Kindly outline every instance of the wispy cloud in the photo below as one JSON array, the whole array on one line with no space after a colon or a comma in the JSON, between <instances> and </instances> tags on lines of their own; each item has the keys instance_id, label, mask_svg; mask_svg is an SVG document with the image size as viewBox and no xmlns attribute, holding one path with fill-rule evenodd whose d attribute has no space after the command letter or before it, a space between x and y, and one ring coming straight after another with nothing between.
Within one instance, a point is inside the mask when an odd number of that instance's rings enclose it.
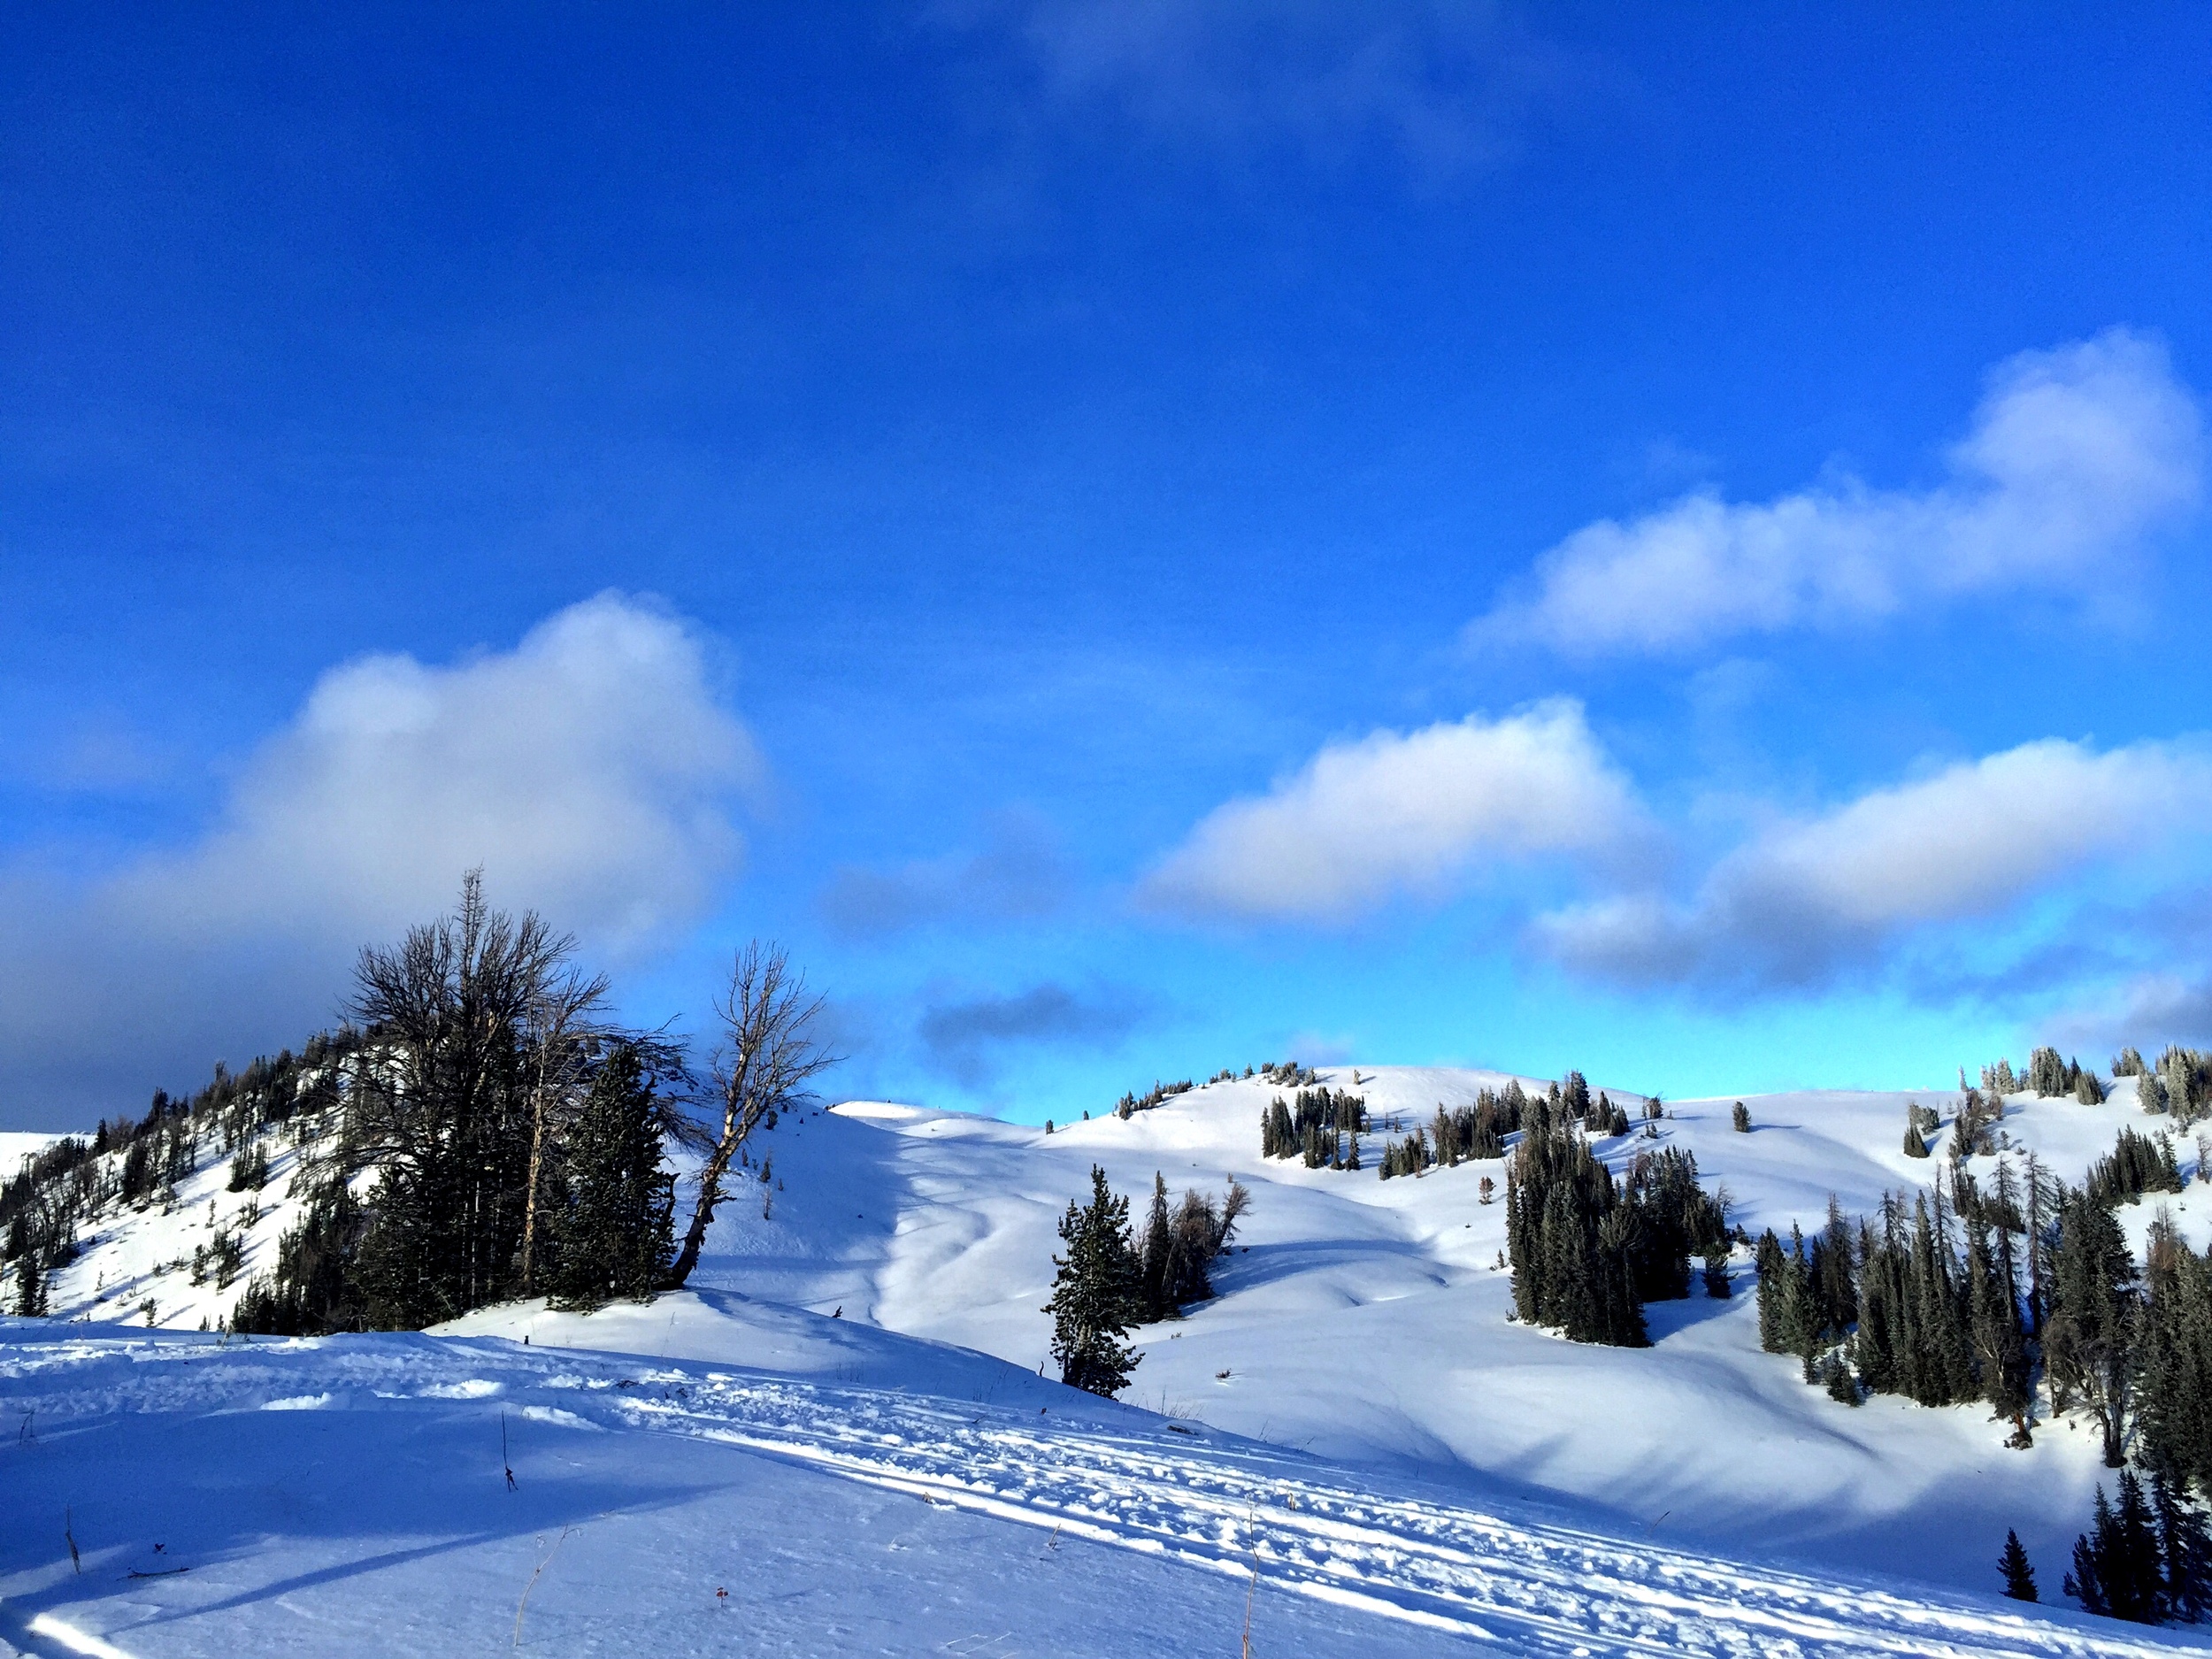
<instances>
[{"instance_id":1,"label":"wispy cloud","mask_svg":"<svg viewBox=\"0 0 2212 1659\"><path fill-rule=\"evenodd\" d=\"M1007 1051L1029 1046L1102 1049L1112 1047L1143 1024L1151 1012L1147 1001L1134 992L1113 987L1078 991L1056 982L1043 982L1015 993L986 995L941 1001L926 1008L917 1022L916 1035L931 1065L967 1087L984 1087L998 1074Z\"/></svg>"},{"instance_id":2,"label":"wispy cloud","mask_svg":"<svg viewBox=\"0 0 2212 1659\"><path fill-rule=\"evenodd\" d=\"M1438 178L1493 163L1509 153L1528 110L1590 80L1590 68L1532 33L1507 6L1402 0L1349 8L1313 0L1226 0L1212 5L1160 0L947 0L930 12L941 27L1003 28L1023 47L1048 93L1066 103L1110 108L1145 132L1239 156L1288 144L1315 161L1333 161L1372 141L1390 148L1423 177Z\"/></svg>"},{"instance_id":3,"label":"wispy cloud","mask_svg":"<svg viewBox=\"0 0 2212 1659\"><path fill-rule=\"evenodd\" d=\"M2212 972L2200 971L2194 978L2170 972L2136 975L2101 995L2070 1004L2047 1017L2039 1026L2048 1040L2070 1051L2078 1048L2097 1054L2099 1063L2123 1046L2134 1045L2154 1056L2168 1043L2212 1047Z\"/></svg>"},{"instance_id":4,"label":"wispy cloud","mask_svg":"<svg viewBox=\"0 0 2212 1659\"><path fill-rule=\"evenodd\" d=\"M1626 777L1604 755L1577 703L1557 699L1494 722L1477 716L1409 733L1379 731L1358 741L1330 745L1263 795L1231 801L1209 815L1141 880L1138 901L1156 913L1250 920L1348 920L1403 895L1441 897L1486 866L1554 855L1595 856L1616 851L1639 833L1643 818Z\"/></svg>"},{"instance_id":5,"label":"wispy cloud","mask_svg":"<svg viewBox=\"0 0 2212 1659\"><path fill-rule=\"evenodd\" d=\"M1879 962L1886 949L1918 928L2003 914L2093 864L2143 850L2203 823L2212 806L2212 751L2200 742L2137 744L2105 751L2052 739L1949 767L1924 780L1872 791L1821 815L1778 821L1721 859L1686 903L1654 892L1609 896L1554 912L1537 921L1535 938L1567 967L1594 977L1628 986L1687 984L1740 992L1818 986L1845 968Z\"/></svg>"},{"instance_id":6,"label":"wispy cloud","mask_svg":"<svg viewBox=\"0 0 2212 1659\"><path fill-rule=\"evenodd\" d=\"M1051 827L1034 813L1016 810L997 814L987 824L984 845L973 853L910 862L888 869L845 864L833 872L818 902L829 925L849 939L880 939L941 920L1000 921L1032 919L1049 915L1065 901L1071 879Z\"/></svg>"},{"instance_id":7,"label":"wispy cloud","mask_svg":"<svg viewBox=\"0 0 2212 1659\"><path fill-rule=\"evenodd\" d=\"M1701 492L1634 521L1589 524L1541 557L1528 584L1470 627L1469 642L1479 649L1535 641L1569 656L1680 652L1733 635L1863 624L1914 606L1983 592L2090 589L2110 581L2113 561L2194 506L2201 492L2205 448L2200 411L2156 341L2116 328L2089 341L2016 357L1994 370L1968 435L1949 452L1949 481L1926 491L1879 491L1853 479L1757 503L1732 503Z\"/></svg>"}]
</instances>

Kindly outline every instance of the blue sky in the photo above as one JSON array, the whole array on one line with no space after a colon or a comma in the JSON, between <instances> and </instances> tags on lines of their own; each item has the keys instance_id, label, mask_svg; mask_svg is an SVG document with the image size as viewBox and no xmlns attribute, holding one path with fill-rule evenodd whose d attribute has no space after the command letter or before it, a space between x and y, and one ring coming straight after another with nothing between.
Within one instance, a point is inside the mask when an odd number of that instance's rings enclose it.
<instances>
[{"instance_id":1,"label":"blue sky","mask_svg":"<svg viewBox=\"0 0 2212 1659\"><path fill-rule=\"evenodd\" d=\"M1816 1084L1930 1086L2001 1050L2212 1040L2212 771L2203 406L2212 393L2212 119L2201 95L2212 17L2164 7L2059 20L1989 7L1863 12L972 2L876 8L456 9L334 22L273 12L37 8L16 19L0 88L0 1125L68 1126L290 1041L334 1017L355 948L434 911L478 862L495 899L572 926L640 1020L696 1018L734 941L780 939L830 997L848 1062L836 1089L1064 1118L1138 1085L1271 1057L1486 1064L1686 1094Z\"/></svg>"}]
</instances>

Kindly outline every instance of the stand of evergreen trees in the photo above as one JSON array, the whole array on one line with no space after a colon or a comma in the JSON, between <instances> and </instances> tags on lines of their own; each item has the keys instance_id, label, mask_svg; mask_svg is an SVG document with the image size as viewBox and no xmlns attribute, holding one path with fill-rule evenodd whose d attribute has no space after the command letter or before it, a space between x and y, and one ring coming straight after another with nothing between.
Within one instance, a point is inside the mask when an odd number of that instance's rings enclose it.
<instances>
[{"instance_id":1,"label":"stand of evergreen trees","mask_svg":"<svg viewBox=\"0 0 2212 1659\"><path fill-rule=\"evenodd\" d=\"M1219 1202L1193 1189L1187 1189L1179 1205L1170 1208L1164 1176L1156 1171L1155 1187L1141 1249L1141 1298L1147 1323L1178 1316L1184 1307L1210 1299L1214 1294L1210 1278L1210 1265L1225 1249L1238 1223L1250 1205L1250 1191L1232 1178L1224 1198Z\"/></svg>"},{"instance_id":2,"label":"stand of evergreen trees","mask_svg":"<svg viewBox=\"0 0 2212 1659\"><path fill-rule=\"evenodd\" d=\"M1575 1092L1569 1087L1528 1106L1526 1125L1508 1167L1508 1249L1517 1317L1526 1323L1559 1328L1570 1340L1634 1348L1647 1345L1643 1303L1687 1295L1692 1255L1724 1261L1730 1237L1724 1205L1701 1187L1693 1155L1672 1148L1636 1156L1624 1180L1617 1180L1592 1150L1581 1125L1570 1115ZM1591 1115L1586 1088L1582 1094L1583 1117Z\"/></svg>"},{"instance_id":3,"label":"stand of evergreen trees","mask_svg":"<svg viewBox=\"0 0 2212 1659\"><path fill-rule=\"evenodd\" d=\"M78 1232L111 1206L173 1206L176 1187L214 1157L229 1159L228 1191L247 1194L250 1216L281 1150L296 1151L288 1194L306 1207L234 1304L234 1328L289 1334L423 1326L497 1301L537 1294L577 1310L654 1293L671 1273L674 1193L662 1155L670 1133L706 1139L684 1114L691 1081L680 1048L657 1034L622 1031L604 1018L605 981L572 967L573 943L530 914L516 918L489 909L472 873L452 915L411 931L396 947L363 951L348 1025L234 1073L218 1064L212 1082L188 1100L157 1091L144 1119L117 1118L44 1149L0 1187L0 1263L16 1283L18 1304L43 1303L46 1277L74 1256ZM210 1213L211 1238L192 1252L196 1281L227 1286L242 1267L242 1240Z\"/></svg>"},{"instance_id":4,"label":"stand of evergreen trees","mask_svg":"<svg viewBox=\"0 0 2212 1659\"><path fill-rule=\"evenodd\" d=\"M1361 1168L1359 1137L1369 1126L1364 1098L1323 1087L1301 1089L1289 1103L1279 1094L1263 1112L1261 1128L1262 1156L1269 1157L1302 1157L1305 1167L1356 1171Z\"/></svg>"},{"instance_id":5,"label":"stand of evergreen trees","mask_svg":"<svg viewBox=\"0 0 2212 1659\"><path fill-rule=\"evenodd\" d=\"M1128 1091L1116 1103L1114 1110L1117 1117L1125 1121L1136 1112L1151 1110L1179 1094L1191 1091L1195 1086L1191 1079L1187 1079L1172 1083L1156 1082L1152 1088L1141 1096Z\"/></svg>"},{"instance_id":6,"label":"stand of evergreen trees","mask_svg":"<svg viewBox=\"0 0 2212 1659\"><path fill-rule=\"evenodd\" d=\"M1769 1230L1758 1242L1760 1335L1767 1350L1799 1356L1808 1381L1853 1404L1865 1393L1896 1394L1929 1406L1980 1403L2014 1425L2011 1445L2028 1445L2039 1380L2055 1414L2080 1409L2097 1427L2104 1463L2122 1471L2116 1507L2101 1493L2093 1525L2077 1546L2066 1588L2093 1611L2149 1622L2200 1617L2212 1592L2201 1507L2212 1494L2212 1253L2194 1253L2162 1214L2152 1222L2145 1259L2135 1260L2115 1209L2182 1185L2167 1141L2123 1128L2112 1153L2094 1162L2079 1187L2055 1179L2031 1156L2022 1174L2003 1160L1985 1184L1955 1160L1922 1194L1886 1196L1878 1216L1851 1222L1832 1199L1824 1227L1809 1240L1795 1226L1786 1241ZM2016 1540L2004 1558L2008 1586L2034 1586ZM2148 1496L2130 1463L2150 1476Z\"/></svg>"}]
</instances>

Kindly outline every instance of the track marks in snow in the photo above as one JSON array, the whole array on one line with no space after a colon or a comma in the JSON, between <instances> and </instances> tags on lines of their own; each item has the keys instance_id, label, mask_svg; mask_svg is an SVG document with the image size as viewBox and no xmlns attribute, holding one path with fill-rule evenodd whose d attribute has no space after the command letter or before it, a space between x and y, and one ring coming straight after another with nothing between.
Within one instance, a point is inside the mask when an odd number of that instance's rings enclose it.
<instances>
[{"instance_id":1,"label":"track marks in snow","mask_svg":"<svg viewBox=\"0 0 2212 1659\"><path fill-rule=\"evenodd\" d=\"M1614 1540L1433 1497L1417 1488L1203 1431L1186 1434L1102 1403L1069 1399L1086 1421L917 1394L795 1382L766 1373L516 1348L505 1343L395 1337L229 1346L95 1338L22 1345L0 1356L9 1395L48 1421L85 1420L125 1410L241 1410L296 1398L311 1387L380 1410L510 1411L567 1427L690 1436L944 1505L1167 1559L1484 1644L1538 1655L1686 1655L1834 1659L1872 1655L2059 1655L2113 1659L2181 1651L2154 1634L2013 1614L1996 1602L1932 1592L1928 1599Z\"/></svg>"}]
</instances>

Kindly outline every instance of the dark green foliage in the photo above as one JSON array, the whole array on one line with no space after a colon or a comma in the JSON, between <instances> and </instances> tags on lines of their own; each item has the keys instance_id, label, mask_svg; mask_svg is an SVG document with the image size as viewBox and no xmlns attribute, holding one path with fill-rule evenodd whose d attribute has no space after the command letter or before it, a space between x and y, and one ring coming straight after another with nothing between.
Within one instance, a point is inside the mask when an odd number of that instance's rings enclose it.
<instances>
[{"instance_id":1,"label":"dark green foliage","mask_svg":"<svg viewBox=\"0 0 2212 1659\"><path fill-rule=\"evenodd\" d=\"M2183 1185L2170 1142L2162 1136L2139 1135L2123 1126L2113 1152L2092 1164L2084 1186L2092 1202L2104 1205L2136 1199L2147 1191L2181 1192Z\"/></svg>"},{"instance_id":2,"label":"dark green foliage","mask_svg":"<svg viewBox=\"0 0 2212 1659\"><path fill-rule=\"evenodd\" d=\"M1732 1294L1728 1271L1729 1250L1724 1247L1707 1249L1703 1258L1702 1281L1707 1295L1713 1299L1729 1299Z\"/></svg>"},{"instance_id":3,"label":"dark green foliage","mask_svg":"<svg viewBox=\"0 0 2212 1659\"><path fill-rule=\"evenodd\" d=\"M239 1332L296 1336L361 1330L366 1327L366 1311L352 1282L351 1265L366 1219L342 1176L316 1187L299 1222L280 1236L272 1272L251 1279L234 1307L230 1326Z\"/></svg>"},{"instance_id":4,"label":"dark green foliage","mask_svg":"<svg viewBox=\"0 0 2212 1659\"><path fill-rule=\"evenodd\" d=\"M1862 1402L1859 1389L1848 1367L1838 1354L1831 1353L1824 1363L1822 1372L1822 1383L1830 1398L1855 1408Z\"/></svg>"},{"instance_id":5,"label":"dark green foliage","mask_svg":"<svg viewBox=\"0 0 2212 1659\"><path fill-rule=\"evenodd\" d=\"M649 1299L672 1256L672 1177L663 1171L663 1115L635 1044L613 1044L595 1074L580 1110L564 1135L565 1168L554 1186L546 1219L553 1262L546 1281L552 1306L588 1310L616 1298Z\"/></svg>"},{"instance_id":6,"label":"dark green foliage","mask_svg":"<svg viewBox=\"0 0 2212 1659\"><path fill-rule=\"evenodd\" d=\"M1092 1198L1087 1206L1071 1202L1058 1229L1068 1253L1054 1258L1057 1271L1052 1298L1044 1310L1054 1316L1053 1356L1061 1363L1064 1384L1110 1397L1125 1386L1141 1357L1121 1338L1144 1318L1142 1268L1128 1233L1127 1200L1110 1192L1102 1167L1092 1166Z\"/></svg>"},{"instance_id":7,"label":"dark green foliage","mask_svg":"<svg viewBox=\"0 0 2212 1659\"><path fill-rule=\"evenodd\" d=\"M1555 1112L1548 1104L1536 1110L1508 1171L1508 1237L1517 1312L1526 1323L1557 1327L1572 1340L1640 1348L1648 1343L1638 1287L1640 1277L1673 1279L1673 1264L1652 1253L1673 1236L1647 1231L1639 1202L1625 1194L1566 1116L1563 1105ZM1653 1188L1666 1189L1661 1202L1678 1202L1670 1187L1680 1171L1654 1172L1642 1196L1649 1198ZM1687 1293L1686 1260L1681 1265L1682 1294ZM1660 1224L1680 1218L1654 1215Z\"/></svg>"},{"instance_id":8,"label":"dark green foliage","mask_svg":"<svg viewBox=\"0 0 2212 1659\"><path fill-rule=\"evenodd\" d=\"M2151 1486L2151 1507L2160 1541L2162 1612L2167 1619L2194 1624L2201 1621L2212 1606L2212 1538L2208 1538L2203 1515L2171 1483L2154 1474Z\"/></svg>"},{"instance_id":9,"label":"dark green foliage","mask_svg":"<svg viewBox=\"0 0 2212 1659\"><path fill-rule=\"evenodd\" d=\"M2008 1529L2006 1545L1998 1563L2005 1582L2005 1594L2008 1598L2031 1602L2038 1601L2038 1593L2032 1568L2015 1531Z\"/></svg>"},{"instance_id":10,"label":"dark green foliage","mask_svg":"<svg viewBox=\"0 0 2212 1659\"><path fill-rule=\"evenodd\" d=\"M233 1158L227 1188L229 1192L258 1191L266 1186L269 1177L269 1164L265 1148L257 1140Z\"/></svg>"},{"instance_id":11,"label":"dark green foliage","mask_svg":"<svg viewBox=\"0 0 2212 1659\"><path fill-rule=\"evenodd\" d=\"M1168 1260L1172 1248L1172 1228L1164 1174L1156 1171L1155 1186L1141 1249L1142 1267L1141 1297L1148 1323L1165 1317L1174 1310L1166 1290Z\"/></svg>"},{"instance_id":12,"label":"dark green foliage","mask_svg":"<svg viewBox=\"0 0 2212 1659\"><path fill-rule=\"evenodd\" d=\"M2081 1403L2099 1422L2107 1466L2118 1467L2123 1461L2136 1372L2139 1316L2135 1264L2110 1210L2079 1193L2064 1197L2057 1217L2058 1239L2053 1263L2052 1312L2045 1329L2044 1355L2057 1409Z\"/></svg>"},{"instance_id":13,"label":"dark green foliage","mask_svg":"<svg viewBox=\"0 0 2212 1659\"><path fill-rule=\"evenodd\" d=\"M2176 1046L2163 1051L2157 1064L2157 1074L2167 1108L2180 1126L2186 1127L2212 1110L2212 1055Z\"/></svg>"},{"instance_id":14,"label":"dark green foliage","mask_svg":"<svg viewBox=\"0 0 2212 1659\"><path fill-rule=\"evenodd\" d=\"M2094 1074L2085 1069L2079 1074L2074 1088L2075 1098L2082 1104L2092 1105L2102 1103L2106 1097L2105 1090Z\"/></svg>"},{"instance_id":15,"label":"dark green foliage","mask_svg":"<svg viewBox=\"0 0 2212 1659\"><path fill-rule=\"evenodd\" d=\"M1248 1190L1233 1179L1221 1202L1189 1188L1174 1211L1169 1210L1164 1177L1156 1172L1155 1189L1141 1250L1141 1299L1147 1321L1174 1317L1186 1306L1210 1299L1214 1294L1210 1274L1210 1265L1226 1248L1234 1229L1251 1202Z\"/></svg>"},{"instance_id":16,"label":"dark green foliage","mask_svg":"<svg viewBox=\"0 0 2212 1659\"><path fill-rule=\"evenodd\" d=\"M2139 1623L2157 1623L2164 1617L2161 1544L2153 1512L2133 1471L2124 1471L2119 1479L2120 1501L2116 1508L2107 1500L2101 1484L2097 1490L2092 1530L2078 1539L2073 1553L2073 1570L2063 1582L2067 1594L2076 1596L2088 1612Z\"/></svg>"},{"instance_id":17,"label":"dark green foliage","mask_svg":"<svg viewBox=\"0 0 2212 1659\"><path fill-rule=\"evenodd\" d=\"M2192 1252L2169 1228L2154 1225L2145 1276L2146 1293L2141 1308L2137 1427L2139 1455L2143 1464L2184 1489L2212 1495L2212 1262Z\"/></svg>"},{"instance_id":18,"label":"dark green foliage","mask_svg":"<svg viewBox=\"0 0 2212 1659\"><path fill-rule=\"evenodd\" d=\"M1739 1133L1749 1133L1752 1127L1751 1117L1746 1103L1739 1099L1732 1106L1731 1116L1732 1128Z\"/></svg>"},{"instance_id":19,"label":"dark green foliage","mask_svg":"<svg viewBox=\"0 0 2212 1659\"><path fill-rule=\"evenodd\" d=\"M1636 1291L1640 1301L1676 1300L1689 1294L1690 1257L1728 1248L1727 1223L1720 1206L1701 1186L1694 1156L1671 1146L1658 1152L1641 1152L1632 1160L1624 1187L1624 1200L1636 1217L1632 1264Z\"/></svg>"},{"instance_id":20,"label":"dark green foliage","mask_svg":"<svg viewBox=\"0 0 2212 1659\"><path fill-rule=\"evenodd\" d=\"M1916 1123L1909 1121L1903 1138L1902 1149L1906 1156L1917 1159L1924 1159L1930 1156L1927 1145Z\"/></svg>"},{"instance_id":21,"label":"dark green foliage","mask_svg":"<svg viewBox=\"0 0 2212 1659\"><path fill-rule=\"evenodd\" d=\"M17 1259L17 1288L12 1311L19 1317L44 1317L48 1316L49 1305L45 1275L35 1253L27 1251Z\"/></svg>"},{"instance_id":22,"label":"dark green foliage","mask_svg":"<svg viewBox=\"0 0 2212 1659\"><path fill-rule=\"evenodd\" d=\"M1853 1274L1857 1260L1857 1241L1832 1197L1826 1227L1809 1243L1794 1225L1789 1242L1785 1246L1770 1229L1760 1240L1757 1250L1761 1340L1768 1352L1797 1354L1810 1365L1816 1354L1842 1340L1857 1314L1857 1293Z\"/></svg>"},{"instance_id":23,"label":"dark green foliage","mask_svg":"<svg viewBox=\"0 0 2212 1659\"><path fill-rule=\"evenodd\" d=\"M1156 1081L1149 1091L1141 1096L1133 1092L1127 1093L1117 1102L1114 1110L1116 1117L1126 1122L1135 1112L1151 1110L1171 1097L1193 1090L1194 1084L1190 1079L1171 1083L1163 1083Z\"/></svg>"}]
</instances>

